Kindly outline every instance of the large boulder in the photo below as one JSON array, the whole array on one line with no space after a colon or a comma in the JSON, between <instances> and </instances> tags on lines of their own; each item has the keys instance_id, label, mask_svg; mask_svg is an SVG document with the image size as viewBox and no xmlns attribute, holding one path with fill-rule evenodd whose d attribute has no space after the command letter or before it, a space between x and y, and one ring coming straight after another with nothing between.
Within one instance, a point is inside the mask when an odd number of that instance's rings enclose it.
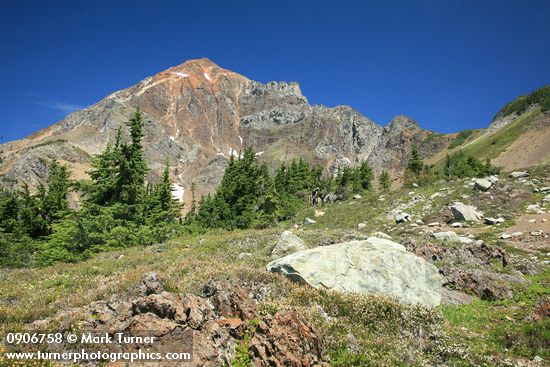
<instances>
[{"instance_id":1,"label":"large boulder","mask_svg":"<svg viewBox=\"0 0 550 367\"><path fill-rule=\"evenodd\" d=\"M354 241L301 251L271 262L266 266L269 271L282 273L291 279L301 284L308 284L316 288L321 288L344 292L351 292L363 294L376 294L395 297L403 303L433 306L440 304L442 279L436 267L409 252L401 245L392 241L375 237L371 237L363 241Z\"/></svg>"},{"instance_id":2,"label":"large boulder","mask_svg":"<svg viewBox=\"0 0 550 367\"><path fill-rule=\"evenodd\" d=\"M280 236L278 241L275 247L272 251L272 257L277 258L285 256L295 252L307 249L307 247L302 239L289 231L284 231Z\"/></svg>"},{"instance_id":3,"label":"large boulder","mask_svg":"<svg viewBox=\"0 0 550 367\"><path fill-rule=\"evenodd\" d=\"M456 203L450 207L455 219L458 221L477 222L481 221L483 217L483 214L472 207L461 203Z\"/></svg>"}]
</instances>

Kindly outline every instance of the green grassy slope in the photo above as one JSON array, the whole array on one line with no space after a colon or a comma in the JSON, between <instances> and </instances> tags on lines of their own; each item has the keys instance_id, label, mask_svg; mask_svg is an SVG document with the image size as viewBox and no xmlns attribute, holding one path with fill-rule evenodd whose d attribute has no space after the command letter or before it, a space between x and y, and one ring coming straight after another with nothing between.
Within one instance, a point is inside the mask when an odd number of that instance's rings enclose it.
<instances>
[{"instance_id":1,"label":"green grassy slope","mask_svg":"<svg viewBox=\"0 0 550 367\"><path fill-rule=\"evenodd\" d=\"M136 297L142 273L156 271L168 291L196 294L209 279L228 279L233 282L262 284L270 289L269 296L260 302L262 313L272 313L279 309L290 307L301 310L324 337L327 357L333 366L413 366L440 364L452 366L484 365L491 366L517 365L521 361L532 360L537 354L546 360L550 357L547 347L550 337L548 320L538 323L527 321L526 317L541 297L550 295L550 270L530 277L530 286L517 289L513 299L495 302L478 300L466 306L441 306L433 310L399 305L390 299L373 296L341 295L297 285L278 275L268 273L265 269L278 236L283 230L291 228L311 247L367 237L376 231L387 232L398 242L413 240L421 244L432 240L419 226L397 225L387 218L387 212L401 205L416 219L429 218L437 213L441 207L457 200L476 203L488 216L501 212L510 218L505 225L511 225L527 204L541 199L541 194L522 196L519 205L496 207L492 201L472 189L464 179L451 182L440 181L430 186L416 188L413 193L406 189L384 194L370 193L357 200L351 200L319 208L326 214L316 218L317 224L292 228L304 218L314 216L314 208L303 210L294 221L266 230L228 231L217 230L188 234L161 245L100 254L94 258L78 264L62 264L42 269L0 270L0 333L8 329L19 328L33 321L54 315L58 310L82 306L97 300L108 299L115 294L122 297ZM509 248L497 238L503 228L487 227L481 224L467 229L492 245ZM347 349L346 335L351 332L357 338L361 351L356 354ZM534 175L542 180L549 180L547 166ZM514 248L514 255L531 259L533 254ZM541 260L550 260L546 250L534 255ZM319 306L332 316L330 322L321 316ZM360 232L356 225L364 221L368 227ZM520 188L519 183L507 180L506 185ZM239 259L239 253L248 252L252 256Z\"/></svg>"}]
</instances>

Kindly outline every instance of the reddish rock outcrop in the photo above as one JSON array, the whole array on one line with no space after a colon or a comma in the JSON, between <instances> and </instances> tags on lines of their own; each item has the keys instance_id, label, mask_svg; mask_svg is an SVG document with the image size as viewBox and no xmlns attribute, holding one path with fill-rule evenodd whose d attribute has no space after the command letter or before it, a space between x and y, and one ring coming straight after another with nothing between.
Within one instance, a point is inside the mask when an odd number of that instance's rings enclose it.
<instances>
[{"instance_id":1,"label":"reddish rock outcrop","mask_svg":"<svg viewBox=\"0 0 550 367\"><path fill-rule=\"evenodd\" d=\"M204 288L203 297L166 292L154 293L128 301L96 302L84 308L61 312L52 318L33 323L32 329L50 329L62 326L58 331L85 330L99 334L107 332L110 336L120 332L132 336L153 336L157 339L151 345L115 344L107 346L109 352L135 352L140 348L145 348L150 352L192 352L194 360L175 364L183 366L208 366L212 367L229 365L235 354L236 345L244 342L245 332L252 335L249 352L255 366L274 366L305 367L320 366L323 352L321 338L301 314L295 311L283 311L271 316L261 317L253 300L246 289L221 282L210 282ZM136 362L118 361L107 364L109 366L174 366L173 362ZM162 287L159 282L155 288L159 291Z\"/></svg>"}]
</instances>

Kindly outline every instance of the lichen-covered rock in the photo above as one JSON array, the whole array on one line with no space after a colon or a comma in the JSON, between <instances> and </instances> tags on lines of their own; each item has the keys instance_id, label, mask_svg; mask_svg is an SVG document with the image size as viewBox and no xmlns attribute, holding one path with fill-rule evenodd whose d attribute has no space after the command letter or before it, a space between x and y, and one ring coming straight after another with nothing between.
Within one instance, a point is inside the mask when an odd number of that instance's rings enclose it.
<instances>
[{"instance_id":1,"label":"lichen-covered rock","mask_svg":"<svg viewBox=\"0 0 550 367\"><path fill-rule=\"evenodd\" d=\"M392 296L404 303L434 306L440 303L442 280L436 267L422 259L410 253L401 245L386 239L371 237L364 241L354 241L301 251L273 261L266 266L269 271L282 273L294 281L304 284L308 284L316 288L324 288L337 291Z\"/></svg>"}]
</instances>

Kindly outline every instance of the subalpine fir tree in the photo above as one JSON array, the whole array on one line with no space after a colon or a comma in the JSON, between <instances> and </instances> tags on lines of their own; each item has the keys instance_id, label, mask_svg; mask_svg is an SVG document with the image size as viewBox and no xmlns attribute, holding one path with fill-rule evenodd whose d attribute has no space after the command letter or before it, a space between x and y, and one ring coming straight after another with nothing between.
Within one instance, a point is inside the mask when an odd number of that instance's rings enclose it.
<instances>
[{"instance_id":1,"label":"subalpine fir tree","mask_svg":"<svg viewBox=\"0 0 550 367\"><path fill-rule=\"evenodd\" d=\"M355 172L354 177L354 188L356 191L365 190L370 190L373 178L373 171L365 160L360 165L360 166L354 169Z\"/></svg>"},{"instance_id":2,"label":"subalpine fir tree","mask_svg":"<svg viewBox=\"0 0 550 367\"><path fill-rule=\"evenodd\" d=\"M391 184L390 177L388 172L384 170L385 171L382 171L379 177L379 182L380 188L384 191L388 191L390 188Z\"/></svg>"},{"instance_id":3,"label":"subalpine fir tree","mask_svg":"<svg viewBox=\"0 0 550 367\"><path fill-rule=\"evenodd\" d=\"M121 147L122 158L119 164L119 168L117 185L122 190L120 199L122 203L130 205L138 204L144 192L144 188L145 176L147 172L147 164L144 157L141 141L143 137L143 130L144 122L139 107L126 125L130 128L131 144L123 144Z\"/></svg>"},{"instance_id":4,"label":"subalpine fir tree","mask_svg":"<svg viewBox=\"0 0 550 367\"><path fill-rule=\"evenodd\" d=\"M178 212L181 207L173 197L172 195L171 182L169 176L169 165L167 163L163 172L160 184L152 189L148 199L150 203L148 210L149 210L148 215L150 219L150 222L157 223L173 223L178 216Z\"/></svg>"},{"instance_id":5,"label":"subalpine fir tree","mask_svg":"<svg viewBox=\"0 0 550 367\"><path fill-rule=\"evenodd\" d=\"M120 197L120 187L117 186L117 177L119 169L119 165L121 158L121 127L117 132L115 143L114 145L109 143L104 151L100 154L95 156L92 160L92 170L88 173L92 180L92 184L86 189L86 202L92 204L103 206L107 206L112 205L118 201Z\"/></svg>"},{"instance_id":6,"label":"subalpine fir tree","mask_svg":"<svg viewBox=\"0 0 550 367\"><path fill-rule=\"evenodd\" d=\"M197 220L197 210L196 191L196 187L194 182L192 183L191 184L191 204L190 208L185 217L184 223L187 224L192 224L196 222Z\"/></svg>"},{"instance_id":7,"label":"subalpine fir tree","mask_svg":"<svg viewBox=\"0 0 550 367\"><path fill-rule=\"evenodd\" d=\"M68 195L72 184L69 178L70 175L66 167L53 160L49 166L49 178L47 182L47 191L44 196L42 202L42 208L45 214L46 218L50 223L56 219L60 219L66 213L69 208Z\"/></svg>"},{"instance_id":8,"label":"subalpine fir tree","mask_svg":"<svg viewBox=\"0 0 550 367\"><path fill-rule=\"evenodd\" d=\"M411 173L415 175L419 175L423 172L424 164L417 147L413 145L411 156L408 162L407 166L407 170L411 172Z\"/></svg>"}]
</instances>

